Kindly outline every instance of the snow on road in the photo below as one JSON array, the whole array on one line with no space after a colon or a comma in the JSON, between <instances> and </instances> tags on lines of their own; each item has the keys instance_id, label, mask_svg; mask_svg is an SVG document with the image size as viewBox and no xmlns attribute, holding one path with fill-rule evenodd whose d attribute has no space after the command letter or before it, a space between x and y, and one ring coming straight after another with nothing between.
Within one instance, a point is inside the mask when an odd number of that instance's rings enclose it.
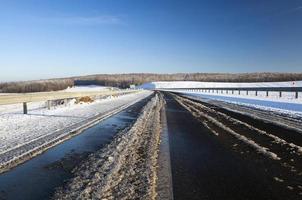
<instances>
[{"instance_id":1,"label":"snow on road","mask_svg":"<svg viewBox=\"0 0 302 200\"><path fill-rule=\"evenodd\" d=\"M44 107L41 108L42 103L33 103L35 109L29 111L29 115L22 115L22 107L18 105L10 105L13 111L9 113L8 106L0 106L0 157L0 166L3 161L1 157L4 153L11 151L25 144L27 144L53 133L62 130L64 133L64 129L71 126L75 126L86 120L103 113L107 113L116 109L144 98L150 95L152 92L142 91L141 92L117 97L98 100L89 104L70 104L66 107L62 107L52 110L48 110ZM5 108L1 110L1 107Z\"/></svg>"},{"instance_id":2,"label":"snow on road","mask_svg":"<svg viewBox=\"0 0 302 200\"><path fill-rule=\"evenodd\" d=\"M191 105L187 105L183 102L190 102L190 101L176 96L175 99L185 108L189 111L192 112L195 117L198 118L201 116L208 120L202 120L203 123L209 122L214 124L218 127L224 130L235 137L236 138L241 141L248 145L260 153L272 159L276 160L280 160L280 159L276 153L270 152L268 148L263 147L252 140L243 135L239 134L232 129L227 126L219 121L219 120L209 115L204 112L200 111L200 106L199 109L193 108L195 107ZM235 123L239 124L242 126L243 124L238 119ZM211 111L217 112L213 110L205 107L202 108L206 108L208 112ZM229 117L220 113L219 114L229 119ZM218 136L217 132L214 131L213 133ZM198 105L197 103L193 103L193 105ZM205 126L209 128L208 124Z\"/></svg>"}]
</instances>

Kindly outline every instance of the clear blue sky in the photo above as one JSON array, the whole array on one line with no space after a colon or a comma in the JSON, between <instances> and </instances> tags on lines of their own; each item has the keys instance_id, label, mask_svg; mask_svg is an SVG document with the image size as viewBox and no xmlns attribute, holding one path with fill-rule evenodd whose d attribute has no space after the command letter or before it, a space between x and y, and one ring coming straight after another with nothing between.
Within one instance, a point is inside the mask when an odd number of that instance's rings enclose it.
<instances>
[{"instance_id":1,"label":"clear blue sky","mask_svg":"<svg viewBox=\"0 0 302 200\"><path fill-rule=\"evenodd\" d=\"M250 72L263 71L302 72L302 0L200 0L192 1L186 0L180 1L172 0L23 0L0 0L0 81L25 80L103 73L155 72L160 73L189 72Z\"/></svg>"}]
</instances>

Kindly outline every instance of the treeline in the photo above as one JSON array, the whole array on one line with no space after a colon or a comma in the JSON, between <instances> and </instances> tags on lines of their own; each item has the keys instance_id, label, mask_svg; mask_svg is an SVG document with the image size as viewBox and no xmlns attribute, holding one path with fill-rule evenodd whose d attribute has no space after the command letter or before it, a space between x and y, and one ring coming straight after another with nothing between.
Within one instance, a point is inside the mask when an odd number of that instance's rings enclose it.
<instances>
[{"instance_id":1,"label":"treeline","mask_svg":"<svg viewBox=\"0 0 302 200\"><path fill-rule=\"evenodd\" d=\"M65 89L74 85L88 85L93 84L98 85L115 87L124 88L128 88L132 84L139 85L147 82L160 81L195 81L218 82L266 82L289 81L293 81L302 80L302 73L271 73L239 73L235 74L227 73L188 73L166 74L134 73L136 74L104 74L94 75L75 77L63 79L56 79L37 81L18 82L4 83L0 84L0 92L7 93L37 92L48 91L54 91L61 90Z\"/></svg>"},{"instance_id":2,"label":"treeline","mask_svg":"<svg viewBox=\"0 0 302 200\"><path fill-rule=\"evenodd\" d=\"M66 88L74 86L74 80L72 79L58 79L54 80L49 80L31 81L17 82L1 83L0 86L0 92L5 93L20 93L37 92L56 91L66 89Z\"/></svg>"},{"instance_id":3,"label":"treeline","mask_svg":"<svg viewBox=\"0 0 302 200\"><path fill-rule=\"evenodd\" d=\"M85 85L92 84L125 88L132 84L139 85L147 82L160 81L193 81L216 82L266 82L289 81L293 81L302 80L302 73L268 73L240 73L236 74L224 73L191 73L187 74L183 73L171 74L148 74L144 73L136 74L115 74L109 75L103 74L78 77L74 77L75 83L77 85Z\"/></svg>"}]
</instances>

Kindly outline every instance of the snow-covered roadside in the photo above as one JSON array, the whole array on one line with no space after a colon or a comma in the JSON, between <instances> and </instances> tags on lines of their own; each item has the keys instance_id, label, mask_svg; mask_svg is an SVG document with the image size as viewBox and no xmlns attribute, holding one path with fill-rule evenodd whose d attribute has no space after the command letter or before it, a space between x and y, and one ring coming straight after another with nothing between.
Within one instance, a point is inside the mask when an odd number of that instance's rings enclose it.
<instances>
[{"instance_id":1,"label":"snow-covered roadside","mask_svg":"<svg viewBox=\"0 0 302 200\"><path fill-rule=\"evenodd\" d=\"M266 93L267 92L260 91L258 92L256 97L255 91L251 91L247 94L243 90L239 95L238 91L234 91L234 94L229 94L232 92L226 93L226 91L216 93L203 92L199 91L200 92L183 91L179 90L181 91L175 91L173 92L177 92L189 94L198 94L206 96L219 98L222 97L232 99L232 98L241 99L257 100L262 101L280 102L283 103L302 104L302 95L301 91L299 94L299 98L295 98L295 93L293 92L282 92L282 97L279 97L279 92L269 92L269 96L267 98Z\"/></svg>"},{"instance_id":2,"label":"snow-covered roadside","mask_svg":"<svg viewBox=\"0 0 302 200\"><path fill-rule=\"evenodd\" d=\"M117 137L105 148L91 155L86 162L82 163L74 172L75 176L65 187L60 189L55 195L55 199L156 199L157 165L158 151L160 140L160 111L163 105L160 97L156 95L144 108L141 114L133 126L129 130L125 130L119 133Z\"/></svg>"},{"instance_id":3,"label":"snow-covered roadside","mask_svg":"<svg viewBox=\"0 0 302 200\"><path fill-rule=\"evenodd\" d=\"M250 82L252 83L244 82L240 83L239 81L238 83L232 82L208 82L188 81L157 81L159 82L155 82L145 83L137 87L147 89L158 89L179 88L230 88L251 87L302 87L302 81L297 81L277 82Z\"/></svg>"},{"instance_id":4,"label":"snow-covered roadside","mask_svg":"<svg viewBox=\"0 0 302 200\"><path fill-rule=\"evenodd\" d=\"M293 88L298 87L302 87L302 81L274 82L265 82L243 83L214 82L207 82L185 81L165 81L161 82L156 82L146 83L138 87L140 88L149 89L157 89L165 91L177 92L180 93L197 97L212 99L235 103L244 105L248 106L252 106L263 109L268 109L283 110L281 111L287 110L293 113L300 112L302 113L302 92L298 92L298 99L295 92L282 92L280 97L280 92L269 92L268 97L266 91L257 91L259 92L251 91L248 92L244 91L236 91L232 92L227 90L215 92L211 91L203 92L202 90L196 91L190 91L185 88L255 88L270 87L274 88L283 87Z\"/></svg>"},{"instance_id":5,"label":"snow-covered roadside","mask_svg":"<svg viewBox=\"0 0 302 200\"><path fill-rule=\"evenodd\" d=\"M19 113L5 113L0 115L0 165L9 161L17 158L25 153L37 148L50 140L56 139L53 136L59 137L64 134L68 134L78 128L82 128L91 119L95 117L100 117L107 114L114 113L113 111L124 106L124 107L140 100L150 95L153 92L144 91L137 93L129 94L115 98L101 100L91 103L92 104L71 105L53 110L48 110L44 108L30 111L28 115L24 115ZM23 146L27 148L19 148Z\"/></svg>"},{"instance_id":6,"label":"snow-covered roadside","mask_svg":"<svg viewBox=\"0 0 302 200\"><path fill-rule=\"evenodd\" d=\"M0 115L7 114L22 114L23 112L23 106L20 102L20 104L0 105ZM29 113L30 112L36 110L40 110L46 107L46 103L44 102L30 102L28 103L27 104Z\"/></svg>"}]
</instances>

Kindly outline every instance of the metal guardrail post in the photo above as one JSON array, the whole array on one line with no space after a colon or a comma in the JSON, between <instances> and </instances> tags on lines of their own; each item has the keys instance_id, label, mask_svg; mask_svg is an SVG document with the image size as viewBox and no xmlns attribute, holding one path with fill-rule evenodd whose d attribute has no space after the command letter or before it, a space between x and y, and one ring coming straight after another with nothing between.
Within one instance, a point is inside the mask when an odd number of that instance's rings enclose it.
<instances>
[{"instance_id":1,"label":"metal guardrail post","mask_svg":"<svg viewBox=\"0 0 302 200\"><path fill-rule=\"evenodd\" d=\"M238 90L238 94L240 95L240 90Z\"/></svg>"},{"instance_id":2,"label":"metal guardrail post","mask_svg":"<svg viewBox=\"0 0 302 200\"><path fill-rule=\"evenodd\" d=\"M255 94L255 96L258 96L258 91L256 89Z\"/></svg>"},{"instance_id":3,"label":"metal guardrail post","mask_svg":"<svg viewBox=\"0 0 302 200\"><path fill-rule=\"evenodd\" d=\"M49 100L47 100L47 109L50 110L51 106L51 101Z\"/></svg>"},{"instance_id":4,"label":"metal guardrail post","mask_svg":"<svg viewBox=\"0 0 302 200\"><path fill-rule=\"evenodd\" d=\"M24 114L28 114L27 105L27 103L25 102L23 102L23 112Z\"/></svg>"},{"instance_id":5,"label":"metal guardrail post","mask_svg":"<svg viewBox=\"0 0 302 200\"><path fill-rule=\"evenodd\" d=\"M270 96L269 95L269 91L266 91L266 97Z\"/></svg>"},{"instance_id":6,"label":"metal guardrail post","mask_svg":"<svg viewBox=\"0 0 302 200\"><path fill-rule=\"evenodd\" d=\"M281 99L282 95L282 92L280 90L279 92L279 96Z\"/></svg>"},{"instance_id":7,"label":"metal guardrail post","mask_svg":"<svg viewBox=\"0 0 302 200\"><path fill-rule=\"evenodd\" d=\"M249 95L249 91L247 89L246 94L247 95Z\"/></svg>"},{"instance_id":8,"label":"metal guardrail post","mask_svg":"<svg viewBox=\"0 0 302 200\"><path fill-rule=\"evenodd\" d=\"M295 97L297 100L298 98L298 92L296 90Z\"/></svg>"}]
</instances>

